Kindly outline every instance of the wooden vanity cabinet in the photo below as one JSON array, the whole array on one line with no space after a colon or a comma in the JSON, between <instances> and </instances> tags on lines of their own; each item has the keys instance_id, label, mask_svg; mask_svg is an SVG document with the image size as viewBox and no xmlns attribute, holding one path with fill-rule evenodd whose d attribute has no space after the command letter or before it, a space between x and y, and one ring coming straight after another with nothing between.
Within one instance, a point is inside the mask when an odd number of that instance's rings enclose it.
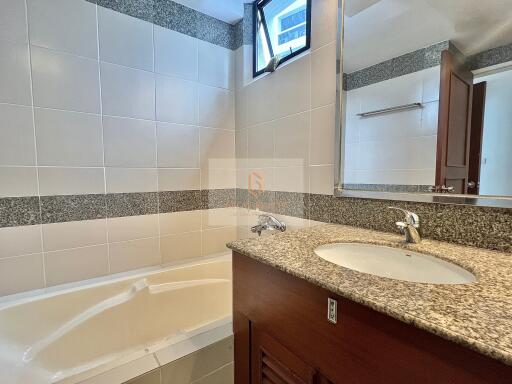
<instances>
[{"instance_id":1,"label":"wooden vanity cabinet","mask_svg":"<svg viewBox=\"0 0 512 384\"><path fill-rule=\"evenodd\" d=\"M247 257L233 252L233 282L235 373L235 384L334 384L353 383L362 384L439 383L462 384L485 383L512 383L512 367L385 315L364 306L338 296L324 289ZM330 323L327 318L327 303L329 298L337 301L337 323Z\"/></svg>"}]
</instances>

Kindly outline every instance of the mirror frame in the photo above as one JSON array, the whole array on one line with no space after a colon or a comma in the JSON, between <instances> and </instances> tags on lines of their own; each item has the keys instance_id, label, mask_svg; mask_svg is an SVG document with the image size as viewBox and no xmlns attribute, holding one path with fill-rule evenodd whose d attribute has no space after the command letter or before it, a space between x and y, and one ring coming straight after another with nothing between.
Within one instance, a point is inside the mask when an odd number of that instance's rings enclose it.
<instances>
[{"instance_id":1,"label":"mirror frame","mask_svg":"<svg viewBox=\"0 0 512 384\"><path fill-rule=\"evenodd\" d=\"M343 94L343 57L344 35L344 16L345 0L338 0L336 66L336 95L335 118L335 132L334 197L346 197L413 202L464 205L504 208L512 208L512 197L467 195L456 194L422 193L387 192L356 190L344 190L342 187L343 182L341 174L344 164L344 156L342 135L344 126L342 118L343 112L342 108L344 99Z\"/></svg>"}]
</instances>

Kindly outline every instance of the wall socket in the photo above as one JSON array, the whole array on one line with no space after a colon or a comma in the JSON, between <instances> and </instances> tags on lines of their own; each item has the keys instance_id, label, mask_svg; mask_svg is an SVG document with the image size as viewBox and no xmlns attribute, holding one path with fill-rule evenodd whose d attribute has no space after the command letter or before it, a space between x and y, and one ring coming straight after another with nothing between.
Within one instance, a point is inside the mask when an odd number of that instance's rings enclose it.
<instances>
[{"instance_id":1,"label":"wall socket","mask_svg":"<svg viewBox=\"0 0 512 384\"><path fill-rule=\"evenodd\" d=\"M338 323L337 322L337 301L333 299L329 298L328 299L328 306L327 317L328 321L334 324Z\"/></svg>"}]
</instances>

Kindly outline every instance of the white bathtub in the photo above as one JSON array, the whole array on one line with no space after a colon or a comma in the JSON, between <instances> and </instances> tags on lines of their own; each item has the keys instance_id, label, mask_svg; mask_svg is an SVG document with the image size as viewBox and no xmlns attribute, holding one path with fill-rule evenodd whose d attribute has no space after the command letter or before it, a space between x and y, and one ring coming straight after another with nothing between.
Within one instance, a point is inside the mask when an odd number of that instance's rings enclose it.
<instances>
[{"instance_id":1,"label":"white bathtub","mask_svg":"<svg viewBox=\"0 0 512 384\"><path fill-rule=\"evenodd\" d=\"M0 308L0 384L95 383L121 383L232 335L231 321L232 305L231 258L227 255L214 259L83 286L4 304Z\"/></svg>"}]
</instances>

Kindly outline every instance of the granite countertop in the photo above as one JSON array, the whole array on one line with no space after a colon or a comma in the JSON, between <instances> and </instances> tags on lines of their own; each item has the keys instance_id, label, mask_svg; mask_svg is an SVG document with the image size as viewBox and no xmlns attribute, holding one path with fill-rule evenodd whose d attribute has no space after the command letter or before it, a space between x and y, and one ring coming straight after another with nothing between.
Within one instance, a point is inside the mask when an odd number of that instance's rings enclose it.
<instances>
[{"instance_id":1,"label":"granite countertop","mask_svg":"<svg viewBox=\"0 0 512 384\"><path fill-rule=\"evenodd\" d=\"M378 311L503 362L512 366L512 254L456 245L425 239L419 244L405 244L403 236L340 225L321 225L315 227L295 230L270 236L230 242L228 248L319 286L341 296L374 309ZM400 281L358 272L327 262L316 255L313 250L320 245L337 242L353 242L397 247L432 255L457 264L472 272L476 277L476 281L470 284L458 285L438 285Z\"/></svg>"}]
</instances>

